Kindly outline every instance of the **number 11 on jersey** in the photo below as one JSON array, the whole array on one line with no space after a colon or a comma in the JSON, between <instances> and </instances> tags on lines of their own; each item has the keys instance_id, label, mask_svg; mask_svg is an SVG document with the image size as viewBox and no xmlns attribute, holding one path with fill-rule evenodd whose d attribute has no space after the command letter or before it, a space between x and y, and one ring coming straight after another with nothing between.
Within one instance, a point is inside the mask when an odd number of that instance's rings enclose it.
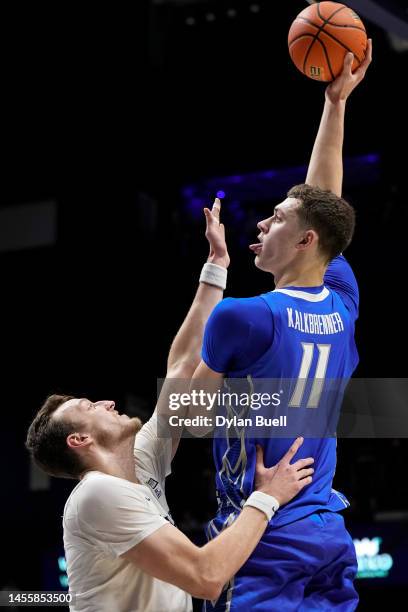
<instances>
[{"instance_id":1,"label":"number 11 on jersey","mask_svg":"<svg viewBox=\"0 0 408 612\"><path fill-rule=\"evenodd\" d=\"M317 408L319 403L324 384L327 368L331 348L331 344L316 344L319 354L312 387L307 404L307 408ZM303 354L295 389L288 405L290 407L300 407L303 399L306 385L309 375L315 348L315 343L306 343L302 342Z\"/></svg>"}]
</instances>

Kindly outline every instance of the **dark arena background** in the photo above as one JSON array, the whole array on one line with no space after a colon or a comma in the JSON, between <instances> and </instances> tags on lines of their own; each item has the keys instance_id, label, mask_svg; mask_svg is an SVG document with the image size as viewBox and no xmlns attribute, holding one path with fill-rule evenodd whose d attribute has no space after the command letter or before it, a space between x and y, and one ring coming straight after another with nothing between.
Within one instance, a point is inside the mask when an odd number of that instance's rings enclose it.
<instances>
[{"instance_id":1,"label":"dark arena background","mask_svg":"<svg viewBox=\"0 0 408 612\"><path fill-rule=\"evenodd\" d=\"M232 262L226 296L249 296L272 289L271 277L255 269L248 244L254 241L257 220L266 217L293 184L303 182L324 99L324 85L303 76L290 61L286 38L292 20L308 4L301 0L150 1L133 8L123 5L21 5L2 17L2 80L0 216L0 261L2 296L2 495L1 512L3 559L0 575L0 588L20 591L67 589L61 520L65 501L75 482L49 479L32 466L24 446L27 427L47 394L58 391L93 399L114 399L121 410L147 418L154 408L157 378L164 376L168 349L194 295L207 250L202 209L224 190L223 215ZM405 289L407 262L407 146L408 4L405 0L353 1L347 3L361 16L373 41L373 62L364 81L347 102L344 156L345 162L344 193L357 210L357 234L346 254L360 283L361 303L357 332L360 361L356 377L406 378L407 321ZM357 585L361 610L396 609L408 594L408 439L339 439L335 486L352 501L344 516L359 555L360 569ZM177 525L197 543L203 543L203 526L216 510L210 440L183 440L168 483L168 500Z\"/></svg>"}]
</instances>

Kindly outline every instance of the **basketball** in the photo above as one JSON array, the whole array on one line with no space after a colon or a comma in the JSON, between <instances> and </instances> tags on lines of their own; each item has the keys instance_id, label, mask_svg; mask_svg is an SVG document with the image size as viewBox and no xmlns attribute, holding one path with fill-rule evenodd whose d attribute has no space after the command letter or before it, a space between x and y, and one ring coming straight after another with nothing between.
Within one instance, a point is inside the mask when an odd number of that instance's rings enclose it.
<instances>
[{"instance_id":1,"label":"basketball","mask_svg":"<svg viewBox=\"0 0 408 612\"><path fill-rule=\"evenodd\" d=\"M365 26L355 11L343 4L327 1L313 4L301 11L291 25L288 36L289 53L293 62L300 71L311 79L328 82L334 80L342 71L344 59L347 52L352 52L354 56L352 67L353 73L364 59L367 46L367 38Z\"/></svg>"}]
</instances>

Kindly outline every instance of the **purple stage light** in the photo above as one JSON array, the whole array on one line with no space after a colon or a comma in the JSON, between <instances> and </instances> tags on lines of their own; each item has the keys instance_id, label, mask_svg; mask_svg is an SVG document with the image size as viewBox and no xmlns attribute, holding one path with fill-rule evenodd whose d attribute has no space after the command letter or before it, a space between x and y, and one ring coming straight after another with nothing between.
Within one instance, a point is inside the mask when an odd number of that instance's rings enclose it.
<instances>
[{"instance_id":1,"label":"purple stage light","mask_svg":"<svg viewBox=\"0 0 408 612\"><path fill-rule=\"evenodd\" d=\"M274 178L276 175L277 174L276 171L270 170L268 170L261 173L260 174L263 178L270 179Z\"/></svg>"},{"instance_id":2,"label":"purple stage light","mask_svg":"<svg viewBox=\"0 0 408 612\"><path fill-rule=\"evenodd\" d=\"M182 195L186 198L190 198L193 196L194 192L194 191L193 187L189 186L187 186L182 189Z\"/></svg>"},{"instance_id":3,"label":"purple stage light","mask_svg":"<svg viewBox=\"0 0 408 612\"><path fill-rule=\"evenodd\" d=\"M264 169L260 171L226 176L219 176L205 179L195 184L185 185L182 191L185 206L192 216L198 219L202 219L202 208L209 204L208 200L214 192L218 198L222 199L226 197L225 191L217 188L222 183L228 190L228 211L234 211L234 217L241 216L243 209L234 207L234 203L241 203L246 205L259 201L270 201L280 198L292 186L303 182L308 169L304 164L302 166L289 166L277 168ZM365 154L346 158L344 162L347 186L373 184L378 180L380 169L381 158L378 152L372 151Z\"/></svg>"},{"instance_id":4,"label":"purple stage light","mask_svg":"<svg viewBox=\"0 0 408 612\"><path fill-rule=\"evenodd\" d=\"M379 162L380 158L379 154L373 153L361 157L361 161L363 162L370 163L375 163Z\"/></svg>"}]
</instances>

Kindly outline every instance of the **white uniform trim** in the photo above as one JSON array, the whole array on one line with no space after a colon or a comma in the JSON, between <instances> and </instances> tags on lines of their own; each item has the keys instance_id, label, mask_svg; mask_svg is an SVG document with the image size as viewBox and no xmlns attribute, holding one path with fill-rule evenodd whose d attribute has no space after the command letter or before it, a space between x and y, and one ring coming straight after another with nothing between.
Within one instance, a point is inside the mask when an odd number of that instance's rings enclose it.
<instances>
[{"instance_id":1,"label":"white uniform trim","mask_svg":"<svg viewBox=\"0 0 408 612\"><path fill-rule=\"evenodd\" d=\"M321 292L317 294L309 293L305 291L296 290L288 289L276 289L271 293L277 293L277 292L285 294L291 297L302 299L311 302L320 302L327 298L330 292L325 286Z\"/></svg>"},{"instance_id":2,"label":"white uniform trim","mask_svg":"<svg viewBox=\"0 0 408 612\"><path fill-rule=\"evenodd\" d=\"M335 489L332 488L331 491L333 493L340 499L346 508L348 507L348 504L346 502ZM337 440L336 441L337 443Z\"/></svg>"}]
</instances>

